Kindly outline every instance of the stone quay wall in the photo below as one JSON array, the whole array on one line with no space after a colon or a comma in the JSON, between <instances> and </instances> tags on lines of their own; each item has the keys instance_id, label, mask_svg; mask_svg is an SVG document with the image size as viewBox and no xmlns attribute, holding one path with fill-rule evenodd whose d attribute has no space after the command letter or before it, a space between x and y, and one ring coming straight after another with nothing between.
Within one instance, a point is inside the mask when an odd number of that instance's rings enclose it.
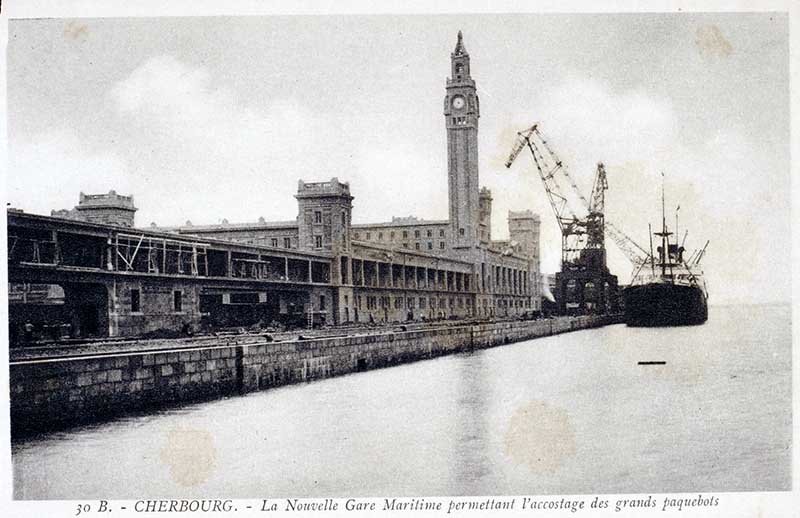
<instances>
[{"instance_id":1,"label":"stone quay wall","mask_svg":"<svg viewBox=\"0 0 800 518\"><path fill-rule=\"evenodd\" d=\"M12 436L57 429L134 411L149 410L172 404L208 399L409 362L457 352L485 348L565 332L616 323L618 319L606 316L570 317L540 320L457 325L360 335L277 342L236 343L237 337L221 338L204 346L167 350L112 353L103 355L17 361L10 363L10 395Z\"/></svg>"}]
</instances>

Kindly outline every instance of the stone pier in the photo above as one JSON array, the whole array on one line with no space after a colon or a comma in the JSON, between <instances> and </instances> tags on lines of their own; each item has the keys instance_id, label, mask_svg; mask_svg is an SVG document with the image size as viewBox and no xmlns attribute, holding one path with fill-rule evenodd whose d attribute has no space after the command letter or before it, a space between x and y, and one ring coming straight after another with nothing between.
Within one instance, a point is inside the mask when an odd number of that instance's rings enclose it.
<instances>
[{"instance_id":1,"label":"stone pier","mask_svg":"<svg viewBox=\"0 0 800 518\"><path fill-rule=\"evenodd\" d=\"M168 350L112 353L77 357L15 361L10 363L11 415L12 434L16 436L94 421L133 411L153 409L168 405L213 398L399 364L452 353L490 347L565 332L601 326L616 322L613 317L587 316L581 317L437 327L399 332L388 330L383 333L279 342L236 344L237 337L222 338L202 346Z\"/></svg>"}]
</instances>

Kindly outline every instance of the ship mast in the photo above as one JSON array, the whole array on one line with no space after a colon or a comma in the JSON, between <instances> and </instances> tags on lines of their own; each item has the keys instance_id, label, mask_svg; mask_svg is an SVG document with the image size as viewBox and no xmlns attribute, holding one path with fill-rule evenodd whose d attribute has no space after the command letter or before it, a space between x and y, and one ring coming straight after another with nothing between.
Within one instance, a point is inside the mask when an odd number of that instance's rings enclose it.
<instances>
[{"instance_id":1,"label":"ship mast","mask_svg":"<svg viewBox=\"0 0 800 518\"><path fill-rule=\"evenodd\" d=\"M655 267L653 249L652 228L650 223L648 223L649 236L650 240L649 239L650 251L651 274L653 277L655 274Z\"/></svg>"},{"instance_id":2,"label":"ship mast","mask_svg":"<svg viewBox=\"0 0 800 518\"><path fill-rule=\"evenodd\" d=\"M669 251L669 241L668 236L673 234L667 231L666 222L665 198L664 174L662 171L662 231L654 234L661 237L660 263L661 269L661 274L662 280L666 278L666 270L668 265L670 269L670 278L673 274L673 264L670 258Z\"/></svg>"},{"instance_id":3,"label":"ship mast","mask_svg":"<svg viewBox=\"0 0 800 518\"><path fill-rule=\"evenodd\" d=\"M668 255L668 251L667 247L668 243L666 230L665 207L665 195L664 178L664 174L662 171L662 230L661 234L662 240L661 261L662 271L662 279L666 273L666 262Z\"/></svg>"}]
</instances>

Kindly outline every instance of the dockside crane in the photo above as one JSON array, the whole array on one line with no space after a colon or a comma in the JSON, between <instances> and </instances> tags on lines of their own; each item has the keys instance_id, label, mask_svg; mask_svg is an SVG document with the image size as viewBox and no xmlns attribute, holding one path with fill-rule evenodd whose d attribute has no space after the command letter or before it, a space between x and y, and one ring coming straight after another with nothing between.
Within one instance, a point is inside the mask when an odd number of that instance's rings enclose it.
<instances>
[{"instance_id":1,"label":"dockside crane","mask_svg":"<svg viewBox=\"0 0 800 518\"><path fill-rule=\"evenodd\" d=\"M509 169L521 151L526 147L530 150L562 233L562 269L564 262L569 263L574 257L574 252L587 248L604 248L604 238L607 234L635 268L649 260L649 252L624 233L612 222L605 217L604 194L608 187L604 163L598 163L591 196L588 200L581 192L571 175L539 131L537 123L529 128L517 133L518 137L505 165ZM572 209L561 188L561 183L567 184L589 213L582 221ZM569 209L570 218L563 215L565 207ZM588 234L586 239L581 238L582 234ZM558 177L559 173L564 177L560 181ZM567 243L578 246L566 246Z\"/></svg>"},{"instance_id":2,"label":"dockside crane","mask_svg":"<svg viewBox=\"0 0 800 518\"><path fill-rule=\"evenodd\" d=\"M609 189L604 164L598 163L591 195L588 199L584 196L567 169L539 131L538 124L517 133L517 138L505 166L509 169L523 149L528 147L554 213L562 235L561 271L556 276L557 302L562 313L615 310L617 280L608 270L606 262L605 235L609 236L632 264L635 269L649 260L649 253L605 218L605 191ZM588 214L579 218L566 193L567 188L571 191Z\"/></svg>"},{"instance_id":3,"label":"dockside crane","mask_svg":"<svg viewBox=\"0 0 800 518\"><path fill-rule=\"evenodd\" d=\"M564 183L576 185L561 161L538 131L537 124L518 133L518 138L505 165L508 169L526 146L530 151L562 234L562 254L561 259L562 265L574 262L581 250L585 248L587 237L587 221L578 217L565 191Z\"/></svg>"}]
</instances>

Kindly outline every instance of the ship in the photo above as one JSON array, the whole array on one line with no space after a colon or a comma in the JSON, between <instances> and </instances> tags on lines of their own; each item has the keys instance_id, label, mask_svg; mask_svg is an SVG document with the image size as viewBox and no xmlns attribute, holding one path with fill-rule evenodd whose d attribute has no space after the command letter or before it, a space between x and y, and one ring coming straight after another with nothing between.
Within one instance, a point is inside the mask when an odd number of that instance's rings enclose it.
<instances>
[{"instance_id":1,"label":"ship","mask_svg":"<svg viewBox=\"0 0 800 518\"><path fill-rule=\"evenodd\" d=\"M662 227L660 232L650 232L650 255L642 260L634 274L630 285L623 290L624 312L624 321L629 326L644 327L698 325L705 323L708 318L708 292L700 263L708 246L708 240L702 249L694 251L688 258L684 257L685 251L683 243L671 242L672 233L667 228L664 207L664 193L662 185ZM660 245L653 254L653 236L660 237Z\"/></svg>"}]
</instances>

